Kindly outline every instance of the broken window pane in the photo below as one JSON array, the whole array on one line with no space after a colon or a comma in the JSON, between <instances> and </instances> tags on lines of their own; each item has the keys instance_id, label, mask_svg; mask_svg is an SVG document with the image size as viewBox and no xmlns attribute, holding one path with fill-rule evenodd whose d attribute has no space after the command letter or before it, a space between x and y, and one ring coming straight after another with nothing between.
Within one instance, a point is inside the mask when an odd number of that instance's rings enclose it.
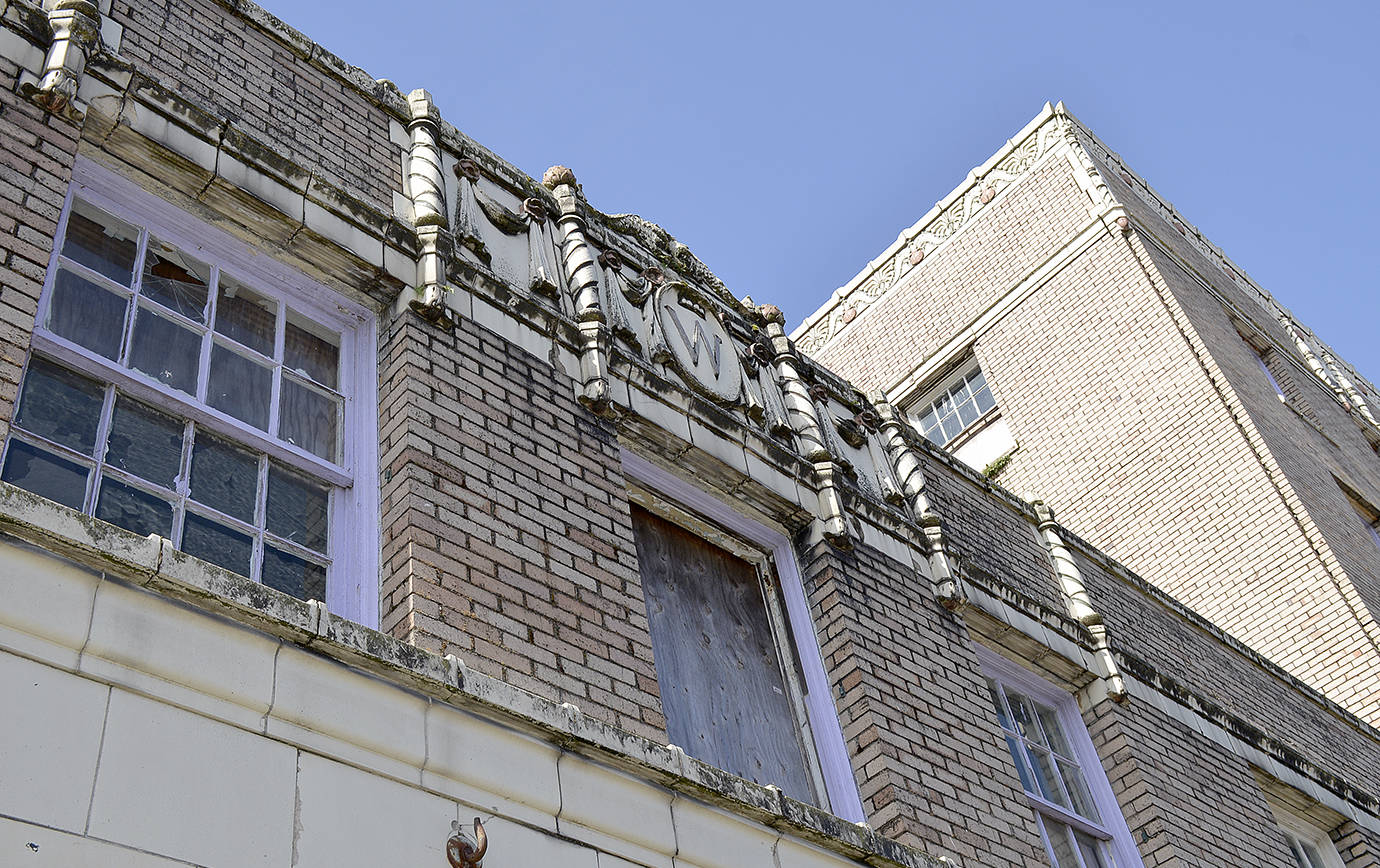
<instances>
[{"instance_id":1,"label":"broken window pane","mask_svg":"<svg viewBox=\"0 0 1380 868\"><path fill-rule=\"evenodd\" d=\"M58 272L49 303L46 326L55 333L112 360L119 358L125 315L128 304L125 297L63 269Z\"/></svg>"},{"instance_id":2,"label":"broken window pane","mask_svg":"<svg viewBox=\"0 0 1380 868\"><path fill-rule=\"evenodd\" d=\"M245 576L249 576L253 542L251 537L189 512L186 517L181 548L184 552Z\"/></svg>"},{"instance_id":3,"label":"broken window pane","mask_svg":"<svg viewBox=\"0 0 1380 868\"><path fill-rule=\"evenodd\" d=\"M325 597L325 568L269 546L265 546L261 578L263 584L303 600L312 599L323 601Z\"/></svg>"},{"instance_id":4,"label":"broken window pane","mask_svg":"<svg viewBox=\"0 0 1380 868\"><path fill-rule=\"evenodd\" d=\"M150 306L141 305L137 311L130 351L130 366L147 374L168 386L188 394L195 394L201 343L201 337Z\"/></svg>"},{"instance_id":5,"label":"broken window pane","mask_svg":"<svg viewBox=\"0 0 1380 868\"><path fill-rule=\"evenodd\" d=\"M268 429L272 378L270 369L217 344L212 349L207 397L209 405L262 430Z\"/></svg>"},{"instance_id":6,"label":"broken window pane","mask_svg":"<svg viewBox=\"0 0 1380 868\"><path fill-rule=\"evenodd\" d=\"M84 201L74 200L69 214L62 255L126 286L130 285L137 250L138 228L106 213Z\"/></svg>"},{"instance_id":7,"label":"broken window pane","mask_svg":"<svg viewBox=\"0 0 1380 868\"><path fill-rule=\"evenodd\" d=\"M121 395L117 399L105 455L107 463L162 486L173 488L180 471L184 429L185 424Z\"/></svg>"},{"instance_id":8,"label":"broken window pane","mask_svg":"<svg viewBox=\"0 0 1380 868\"><path fill-rule=\"evenodd\" d=\"M282 380L282 388L279 431L280 438L327 460L337 461L337 436L340 411L339 399L312 388L285 375Z\"/></svg>"},{"instance_id":9,"label":"broken window pane","mask_svg":"<svg viewBox=\"0 0 1380 868\"><path fill-rule=\"evenodd\" d=\"M339 335L312 322L297 312L289 310L285 327L284 366L332 389L338 388L339 348Z\"/></svg>"},{"instance_id":10,"label":"broken window pane","mask_svg":"<svg viewBox=\"0 0 1380 868\"><path fill-rule=\"evenodd\" d=\"M102 409L104 386L40 358L36 357L31 362L22 390L16 422L21 428L59 444L89 455L93 453Z\"/></svg>"},{"instance_id":11,"label":"broken window pane","mask_svg":"<svg viewBox=\"0 0 1380 868\"><path fill-rule=\"evenodd\" d=\"M326 552L328 493L326 488L287 471L274 463L270 463L267 502L266 529L283 538L317 551Z\"/></svg>"},{"instance_id":12,"label":"broken window pane","mask_svg":"<svg viewBox=\"0 0 1380 868\"><path fill-rule=\"evenodd\" d=\"M171 533L172 506L164 500L108 477L102 477L100 494L96 506L95 517L140 535L156 533L166 537Z\"/></svg>"},{"instance_id":13,"label":"broken window pane","mask_svg":"<svg viewBox=\"0 0 1380 868\"><path fill-rule=\"evenodd\" d=\"M192 456L190 493L193 498L226 514L247 522L254 522L258 473L258 457L248 451L198 430Z\"/></svg>"},{"instance_id":14,"label":"broken window pane","mask_svg":"<svg viewBox=\"0 0 1380 868\"><path fill-rule=\"evenodd\" d=\"M215 331L265 355L274 356L277 302L222 274L220 279L215 318Z\"/></svg>"},{"instance_id":15,"label":"broken window pane","mask_svg":"<svg viewBox=\"0 0 1380 868\"><path fill-rule=\"evenodd\" d=\"M197 322L204 322L210 274L209 267L189 257L172 245L151 236L145 255L144 270L140 290L143 295Z\"/></svg>"},{"instance_id":16,"label":"broken window pane","mask_svg":"<svg viewBox=\"0 0 1380 868\"><path fill-rule=\"evenodd\" d=\"M80 465L18 440L12 438L0 477L5 482L13 484L41 496L75 509L81 509L84 503L88 470Z\"/></svg>"}]
</instances>

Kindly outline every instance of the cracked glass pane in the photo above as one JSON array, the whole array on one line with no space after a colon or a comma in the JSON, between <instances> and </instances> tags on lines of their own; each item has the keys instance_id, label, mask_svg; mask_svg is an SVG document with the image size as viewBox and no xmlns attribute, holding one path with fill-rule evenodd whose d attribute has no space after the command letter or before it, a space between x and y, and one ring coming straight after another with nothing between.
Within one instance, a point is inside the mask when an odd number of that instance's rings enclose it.
<instances>
[{"instance_id":1,"label":"cracked glass pane","mask_svg":"<svg viewBox=\"0 0 1380 868\"><path fill-rule=\"evenodd\" d=\"M138 228L109 214L82 200L74 200L69 215L62 252L64 256L126 286L130 284L137 252Z\"/></svg>"},{"instance_id":2,"label":"cracked glass pane","mask_svg":"<svg viewBox=\"0 0 1380 868\"><path fill-rule=\"evenodd\" d=\"M95 513L95 517L140 535L155 533L166 537L170 535L171 527L172 507L167 501L108 477L103 477Z\"/></svg>"},{"instance_id":3,"label":"cracked glass pane","mask_svg":"<svg viewBox=\"0 0 1380 868\"><path fill-rule=\"evenodd\" d=\"M172 245L150 237L145 259L140 294L194 321L204 322L210 276L209 267L188 256Z\"/></svg>"}]
</instances>

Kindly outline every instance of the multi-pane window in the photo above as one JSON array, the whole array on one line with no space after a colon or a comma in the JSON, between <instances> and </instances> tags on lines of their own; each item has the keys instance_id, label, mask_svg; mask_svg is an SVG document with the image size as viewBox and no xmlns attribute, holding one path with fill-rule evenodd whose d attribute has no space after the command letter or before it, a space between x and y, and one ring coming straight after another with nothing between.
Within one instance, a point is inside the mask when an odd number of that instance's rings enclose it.
<instances>
[{"instance_id":1,"label":"multi-pane window","mask_svg":"<svg viewBox=\"0 0 1380 868\"><path fill-rule=\"evenodd\" d=\"M931 402L918 408L917 420L922 434L937 446L945 446L996 406L983 373L978 367L974 369L946 388Z\"/></svg>"},{"instance_id":2,"label":"multi-pane window","mask_svg":"<svg viewBox=\"0 0 1380 868\"><path fill-rule=\"evenodd\" d=\"M1008 662L983 653L989 695L1018 776L1037 821L1051 864L1056 868L1131 868L1140 864L1102 770L1072 697Z\"/></svg>"},{"instance_id":3,"label":"multi-pane window","mask_svg":"<svg viewBox=\"0 0 1380 868\"><path fill-rule=\"evenodd\" d=\"M329 487L283 463L243 447L205 427L174 415L36 355L26 374L0 478L141 535L155 533L175 541L183 551L302 598L324 599L328 552Z\"/></svg>"},{"instance_id":4,"label":"multi-pane window","mask_svg":"<svg viewBox=\"0 0 1380 868\"><path fill-rule=\"evenodd\" d=\"M71 205L57 259L57 268L42 324L57 336L328 461L339 461L342 398L339 392L340 333L321 326L289 304L216 267L204 263L146 228L136 226L77 198Z\"/></svg>"},{"instance_id":5,"label":"multi-pane window","mask_svg":"<svg viewBox=\"0 0 1380 868\"><path fill-rule=\"evenodd\" d=\"M369 424L372 395L359 392L368 381L371 320L354 305L331 299L283 266L262 261L254 253L140 191L127 191L128 203L110 193L126 183L89 167L97 181L76 184L63 213L33 341L0 471L1 479L134 532L163 535L184 551L293 595L326 601L336 611L370 621L378 589L368 535L372 498L353 484L357 467L371 465L375 445L346 438L350 425ZM344 576L346 563L365 567L362 580Z\"/></svg>"}]
</instances>

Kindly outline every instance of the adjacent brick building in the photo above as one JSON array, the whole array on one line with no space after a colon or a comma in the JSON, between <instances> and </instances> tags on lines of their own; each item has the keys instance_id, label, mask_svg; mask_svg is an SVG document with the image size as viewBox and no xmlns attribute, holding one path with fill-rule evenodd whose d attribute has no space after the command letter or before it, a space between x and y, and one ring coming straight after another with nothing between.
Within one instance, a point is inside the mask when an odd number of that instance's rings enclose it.
<instances>
[{"instance_id":1,"label":"adjacent brick building","mask_svg":"<svg viewBox=\"0 0 1380 868\"><path fill-rule=\"evenodd\" d=\"M5 322L0 518L0 862L20 864L240 865L451 864L535 864L701 866L1375 865L1380 836L1380 739L1372 725L1216 627L1163 589L1177 574L1138 576L1058 523L1045 503L1027 503L926 442L890 404L872 400L786 337L780 310L739 300L660 226L595 211L569 168L530 179L441 119L427 94L371 79L252 4L1 0L0 302ZM1045 179L1022 194L1057 234L1060 199L1084 188L1037 165L1000 165L1015 197L1023 171ZM999 231L964 242L1004 274L1041 253ZM1119 255L1114 218L1087 241ZM1077 135L1064 114L1039 134ZM963 400L991 402L973 377Z\"/></svg>"},{"instance_id":2,"label":"adjacent brick building","mask_svg":"<svg viewBox=\"0 0 1380 868\"><path fill-rule=\"evenodd\" d=\"M795 337L823 361L868 388L884 390L919 423L961 376L980 368L988 390L965 412L948 415L949 434L931 417L932 438L1012 489L1048 500L1069 526L1372 724L1380 720L1380 537L1376 537L1380 483L1375 387L1290 314L1061 106L1046 111L802 325Z\"/></svg>"}]
</instances>

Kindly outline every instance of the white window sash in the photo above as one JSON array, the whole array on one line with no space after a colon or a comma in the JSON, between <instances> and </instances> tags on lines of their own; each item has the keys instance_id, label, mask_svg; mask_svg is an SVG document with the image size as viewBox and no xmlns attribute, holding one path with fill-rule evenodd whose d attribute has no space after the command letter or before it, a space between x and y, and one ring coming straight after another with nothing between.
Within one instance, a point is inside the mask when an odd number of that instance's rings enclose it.
<instances>
[{"instance_id":1,"label":"white window sash","mask_svg":"<svg viewBox=\"0 0 1380 868\"><path fill-rule=\"evenodd\" d=\"M974 644L984 674L1005 686L1011 687L1052 708L1079 765L1102 822L1101 827L1022 789L1034 810L1105 841L1111 850L1117 868L1132 868L1143 865L1119 804L1107 779L1102 763L1079 711L1075 697L1008 659L980 645Z\"/></svg>"},{"instance_id":2,"label":"white window sash","mask_svg":"<svg viewBox=\"0 0 1380 868\"><path fill-rule=\"evenodd\" d=\"M331 525L329 538L330 570L325 604L330 611L371 627L378 625L380 560L377 411L377 320L371 310L280 262L81 155L74 164L72 182L61 213L30 347L84 374L101 379L137 399L187 419L329 484ZM331 462L236 419L51 332L44 326L60 262L58 239L64 239L72 203L76 197L136 225L211 266L218 273L224 271L280 302L276 342L281 345L285 319L282 303L341 334L338 393L343 395L340 463ZM202 357L198 375L204 377L206 359ZM88 270L61 266L88 277Z\"/></svg>"}]
</instances>

